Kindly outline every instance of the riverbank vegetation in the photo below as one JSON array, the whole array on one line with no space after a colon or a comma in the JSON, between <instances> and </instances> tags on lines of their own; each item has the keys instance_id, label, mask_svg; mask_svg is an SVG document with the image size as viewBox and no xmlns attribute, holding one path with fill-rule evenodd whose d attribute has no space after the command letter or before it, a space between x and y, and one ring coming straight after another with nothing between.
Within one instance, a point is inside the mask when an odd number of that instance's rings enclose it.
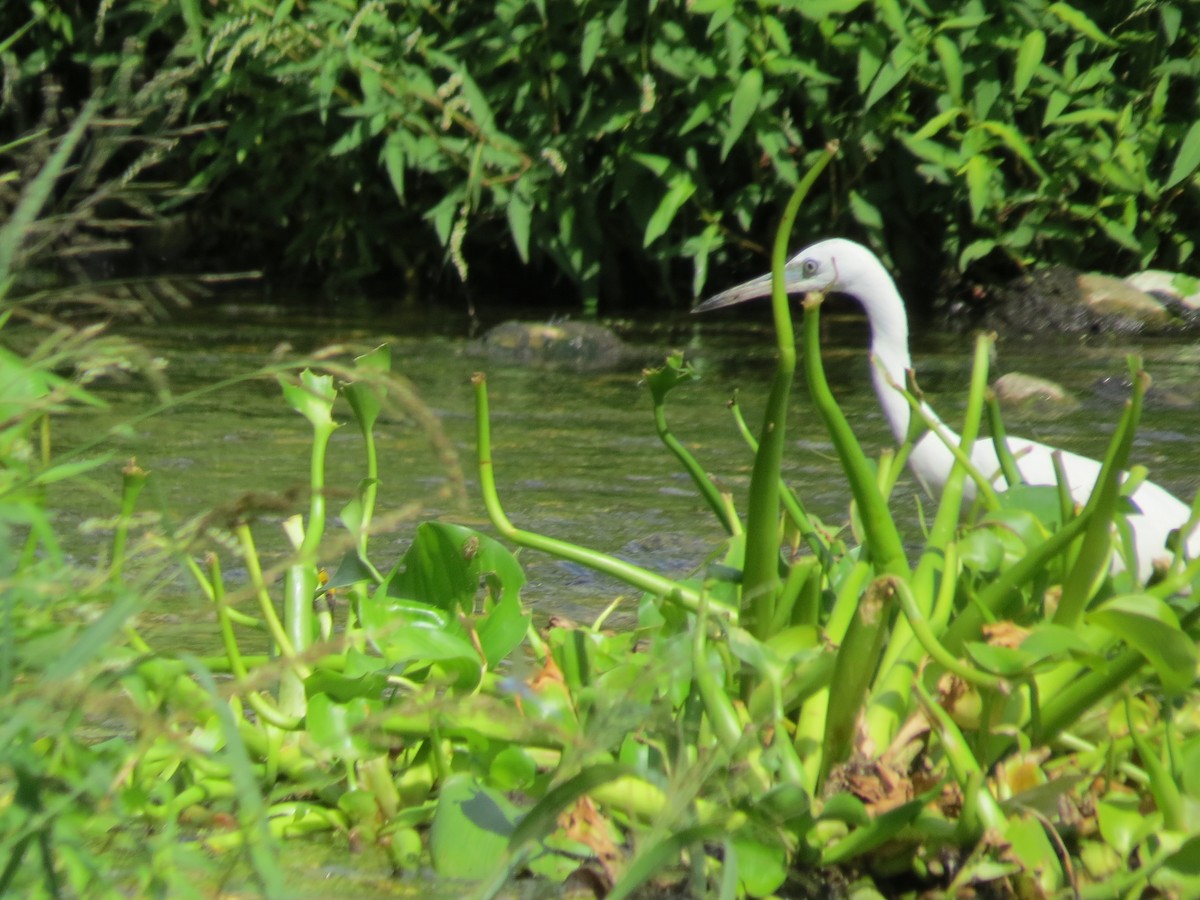
<instances>
[{"instance_id":1,"label":"riverbank vegetation","mask_svg":"<svg viewBox=\"0 0 1200 900\"><path fill-rule=\"evenodd\" d=\"M134 172L150 150L161 192L138 195L138 213L153 223L141 245L143 264L161 271L266 268L275 277L348 283L370 281L423 303L438 295L506 296L596 310L684 304L704 291L714 266L734 276L761 269L778 202L834 138L843 150L803 213L802 234L858 236L885 253L911 288L929 288L946 272L1002 276L1034 261L1120 271L1151 265L1178 270L1193 257L1198 218L1200 11L1193 3L1134 0L1086 6L1040 0L901 4L886 0L816 0L770 7L722 0L644 4L620 0L552 3L279 3L137 0L115 5L12 4L0 18L5 90L0 112L5 151L47 139L98 96L97 143L126 128L139 141L111 163ZM98 220L128 224L128 209L110 204L92 211Z\"/></svg>"},{"instance_id":2,"label":"riverbank vegetation","mask_svg":"<svg viewBox=\"0 0 1200 900\"><path fill-rule=\"evenodd\" d=\"M384 851L398 878L447 883L489 897L526 878L615 898L666 889L694 896L806 895L820 888L857 896L982 893L1095 897L1147 893L1189 897L1200 888L1200 734L1196 693L1199 562L1178 557L1146 587L1109 564L1123 550L1121 470L1137 472L1133 440L1147 379L1131 360L1132 394L1116 425L1097 491L1080 510L1056 487L984 491L981 474L959 464L920 534L901 535L887 500L913 442L867 460L824 380L819 343L821 297L806 299L800 336L812 404L832 439L854 501L847 528L816 520L804 509L805 484L783 485L778 476L797 352L786 299L773 300L780 363L758 435L732 410L756 461L745 515L671 431L667 405L696 375L680 356L646 375L657 431L730 537L713 559L687 578L676 579L518 526L503 509L504 461L494 444L486 376L476 376L476 475L492 534L400 510L381 522L378 499L402 474L381 472L377 444L382 418L424 430L454 492L464 483L434 418L383 347L353 357L339 349L262 369L308 436L306 497L262 497L248 471L244 494L189 522L141 502L150 473L125 463L99 559L74 556L45 499L48 484L99 485L115 467L103 437L66 455L54 451L54 419L99 399L86 385L103 360L128 359L133 351L45 319L0 323L27 346L0 353L0 595L4 601L0 645L0 893L55 896L204 895L224 887L286 897L299 889L280 849L303 839L335 843L352 867L356 852ZM520 600L524 577L513 547L549 553L624 580L632 593L586 624L541 621ZM156 643L141 620L163 593L184 593L218 623L221 644L203 656ZM362 476L354 484L328 484L325 463L337 427L355 432ZM987 338L979 340L962 434L970 442L987 414ZM794 190L772 256L777 270L804 196L834 157L827 146ZM283 528L292 550L278 566L264 565L258 550L264 530ZM10 221L34 221L53 192L27 191ZM400 560L387 558L376 535L401 527L412 539ZM187 395L164 395L155 415L221 389L219 381ZM615 632L606 625L620 604L636 608L634 627ZM981 501L966 509L965 480L979 481ZM0 228L5 260L19 232ZM42 168L65 166L65 142Z\"/></svg>"}]
</instances>

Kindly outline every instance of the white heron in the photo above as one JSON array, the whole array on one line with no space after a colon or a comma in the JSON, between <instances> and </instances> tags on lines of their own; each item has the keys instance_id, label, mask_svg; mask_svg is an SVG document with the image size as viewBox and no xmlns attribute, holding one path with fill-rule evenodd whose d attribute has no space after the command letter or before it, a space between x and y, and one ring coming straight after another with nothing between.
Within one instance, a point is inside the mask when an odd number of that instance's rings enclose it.
<instances>
[{"instance_id":1,"label":"white heron","mask_svg":"<svg viewBox=\"0 0 1200 900\"><path fill-rule=\"evenodd\" d=\"M899 386L905 385L911 362L906 308L894 282L880 260L868 248L847 239L828 239L805 248L786 263L784 277L787 293L834 292L846 294L857 300L865 310L871 332L872 378L875 392L897 442L906 440L912 411ZM1190 516L1190 507L1158 485L1145 480L1130 497L1138 511L1127 516L1133 534L1139 576L1144 582L1153 571L1155 561L1171 556L1166 543L1172 530L1183 528ZM914 446L908 461L913 471L928 492L941 491L955 460L946 443L959 444L959 437L927 407L923 408L943 437L927 431ZM1055 448L1030 440L1010 437L1007 441L1025 483L1032 485L1056 485L1057 479L1052 458ZM1102 466L1098 461L1061 450L1062 463L1072 497L1081 505L1088 500ZM709 311L772 293L772 279L768 274L724 291L698 305L693 312ZM970 457L978 472L991 479L1000 479L1000 466L991 437L975 442ZM1188 537L1188 558L1200 555L1200 531ZM974 498L976 484L968 479L965 492L968 501ZM1123 568L1123 561L1116 555L1113 569Z\"/></svg>"}]
</instances>

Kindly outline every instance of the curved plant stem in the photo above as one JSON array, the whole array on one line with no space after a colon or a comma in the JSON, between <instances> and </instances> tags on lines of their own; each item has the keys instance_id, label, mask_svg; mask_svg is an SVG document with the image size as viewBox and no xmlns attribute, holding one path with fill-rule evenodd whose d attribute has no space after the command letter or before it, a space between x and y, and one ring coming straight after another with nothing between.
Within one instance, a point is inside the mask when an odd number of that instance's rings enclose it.
<instances>
[{"instance_id":1,"label":"curved plant stem","mask_svg":"<svg viewBox=\"0 0 1200 900\"><path fill-rule=\"evenodd\" d=\"M788 244L795 217L808 192L837 150L835 143L826 147L796 187L783 213L774 244L772 259L772 305L777 345L778 361L767 404L751 480L746 526L746 553L743 572L742 608L743 625L759 640L767 639L773 618L776 598L781 586L778 533L780 505L779 481L785 440L788 403L796 366L795 337L789 310L784 275ZM743 684L744 696L753 688L752 679Z\"/></svg>"},{"instance_id":2,"label":"curved plant stem","mask_svg":"<svg viewBox=\"0 0 1200 900\"><path fill-rule=\"evenodd\" d=\"M641 590L661 597L691 611L700 609L700 597L696 591L677 582L611 556L563 541L520 529L514 526L504 511L496 487L490 440L490 417L485 375L477 372L472 378L476 400L477 447L481 491L486 508L493 525L502 536L520 545L572 561L617 578ZM733 618L733 611L718 607L714 611Z\"/></svg>"}]
</instances>

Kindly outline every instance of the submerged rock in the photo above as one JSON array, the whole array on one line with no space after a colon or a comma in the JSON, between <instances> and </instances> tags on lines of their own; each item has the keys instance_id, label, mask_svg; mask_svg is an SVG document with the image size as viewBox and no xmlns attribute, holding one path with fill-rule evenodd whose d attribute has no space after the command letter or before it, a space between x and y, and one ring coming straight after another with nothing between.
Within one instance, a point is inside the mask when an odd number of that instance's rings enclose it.
<instances>
[{"instance_id":1,"label":"submerged rock","mask_svg":"<svg viewBox=\"0 0 1200 900\"><path fill-rule=\"evenodd\" d=\"M594 323L571 321L548 323L509 321L491 329L469 347L468 354L499 362L536 367L566 368L581 371L598 371L616 368L629 361L641 358L610 329Z\"/></svg>"},{"instance_id":2,"label":"submerged rock","mask_svg":"<svg viewBox=\"0 0 1200 900\"><path fill-rule=\"evenodd\" d=\"M1056 382L1021 372L1009 372L999 378L991 385L1001 405L1039 414L1054 415L1071 411L1079 407L1079 401L1069 392Z\"/></svg>"},{"instance_id":3,"label":"submerged rock","mask_svg":"<svg viewBox=\"0 0 1200 900\"><path fill-rule=\"evenodd\" d=\"M1066 267L1052 267L1024 275L994 293L992 305L986 316L986 327L1030 333L1058 332L1079 333L1136 333L1146 331L1173 331L1196 327L1200 322L1200 311L1189 311L1179 303L1167 302L1122 280L1095 273L1078 273Z\"/></svg>"},{"instance_id":4,"label":"submerged rock","mask_svg":"<svg viewBox=\"0 0 1200 900\"><path fill-rule=\"evenodd\" d=\"M1169 304L1178 304L1190 311L1200 310L1200 279L1188 275L1160 270L1147 270L1128 277L1125 281L1133 287Z\"/></svg>"}]
</instances>

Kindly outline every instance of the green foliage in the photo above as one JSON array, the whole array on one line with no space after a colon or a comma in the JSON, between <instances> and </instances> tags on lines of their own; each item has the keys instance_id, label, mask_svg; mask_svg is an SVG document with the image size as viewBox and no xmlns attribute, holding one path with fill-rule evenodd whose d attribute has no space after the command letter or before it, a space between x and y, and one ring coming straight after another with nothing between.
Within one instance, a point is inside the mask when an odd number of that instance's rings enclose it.
<instances>
[{"instance_id":1,"label":"green foliage","mask_svg":"<svg viewBox=\"0 0 1200 900\"><path fill-rule=\"evenodd\" d=\"M1195 704L1200 561L1178 557L1148 586L1110 568L1126 506L1120 492L1148 379L1133 364L1134 386L1090 501L1079 511L1032 490L986 491L963 519L963 483L987 481L960 458L910 568L887 498L909 444L870 466L825 381L819 348L819 298L805 304L804 339L809 388L856 500L851 532L839 533L814 520L779 479L778 458L795 358L783 352L755 460L747 525L666 423L665 400L695 375L678 356L647 379L658 429L731 537L722 557L677 581L587 548L515 528L496 491L486 378L475 377L480 490L499 537L618 576L640 591L634 629L607 630L608 609L589 625L530 626L520 564L500 540L445 521L421 523L395 566L378 568L371 547L377 523L375 428L382 419L420 421L439 446L437 422L380 349L347 363L324 357L263 370L311 432L308 511L282 522L293 551L274 571L261 567L252 503L178 527L135 516L148 473L127 464L107 558L80 565L63 553L41 488L106 461L52 454L46 417L94 400L82 386L88 352L121 350L88 332L57 331L0 354L0 698L0 894L196 894L198 875L225 868L220 854L238 854L262 896L288 893L280 840L321 833L386 849L397 871L470 883L484 896L529 873L558 886L581 869L618 897L666 886L694 895L755 896L814 888L807 874L829 866L867 874L883 887L900 871L924 889L1044 895L1060 891L1195 894L1200 847L1200 707ZM220 627L222 654L202 659L150 644L137 629L137 616L181 567ZM325 462L329 439L347 409L356 422L365 465L338 522L328 513ZM963 440L977 434L983 415L989 341L978 341ZM791 334L787 303L775 303L780 335ZM798 181L794 210L823 162Z\"/></svg>"},{"instance_id":2,"label":"green foliage","mask_svg":"<svg viewBox=\"0 0 1200 900\"><path fill-rule=\"evenodd\" d=\"M501 274L514 258L567 277L587 304L689 283L693 296L707 284L709 268L762 245L763 208L797 180L832 138L844 148L833 178L807 210L804 231L854 233L889 253L902 271L930 282L947 265L961 269L988 256L1121 268L1153 262L1178 267L1193 255L1199 150L1200 14L1191 3L1126 1L1091 9L1040 0L903 4L838 0L765 6L720 0L643 4L620 0L427 6L399 2L290 4L144 2L109 9L98 25L46 10L11 26L10 55L20 47L23 96L37 74L60 71L73 56L104 63L130 38L134 60L151 45L168 48L159 78L187 84L192 120L218 125L170 151L182 181L196 193L195 222L252 265L275 258L281 270L318 268L346 280L389 269L403 272L418 295L446 262L465 280L471 271Z\"/></svg>"}]
</instances>

